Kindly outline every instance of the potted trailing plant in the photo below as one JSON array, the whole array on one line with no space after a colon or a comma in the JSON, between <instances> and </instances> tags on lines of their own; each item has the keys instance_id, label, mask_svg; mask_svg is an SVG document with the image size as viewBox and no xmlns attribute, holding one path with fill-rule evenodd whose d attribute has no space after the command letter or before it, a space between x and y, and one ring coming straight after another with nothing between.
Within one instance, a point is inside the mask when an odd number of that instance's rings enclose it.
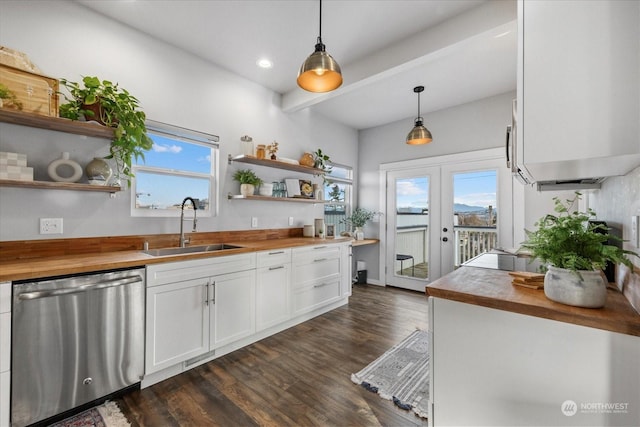
<instances>
[{"instance_id":1,"label":"potted trailing plant","mask_svg":"<svg viewBox=\"0 0 640 427\"><path fill-rule=\"evenodd\" d=\"M241 195L246 197L253 195L255 191L255 187L261 185L263 181L250 169L240 169L235 172L232 178L240 183L240 191Z\"/></svg>"},{"instance_id":2,"label":"potted trailing plant","mask_svg":"<svg viewBox=\"0 0 640 427\"><path fill-rule=\"evenodd\" d=\"M330 161L330 157L326 154L322 152L323 151L319 148L314 152L312 153L314 160L314 167L325 171L326 172L330 172L332 168L328 163Z\"/></svg>"},{"instance_id":3,"label":"potted trailing plant","mask_svg":"<svg viewBox=\"0 0 640 427\"><path fill-rule=\"evenodd\" d=\"M354 228L354 232L356 240L363 240L364 236L362 228L364 227L366 223L382 213L368 210L360 207L356 207L350 216L345 218L340 221L341 223L345 223L350 225Z\"/></svg>"},{"instance_id":4,"label":"potted trailing plant","mask_svg":"<svg viewBox=\"0 0 640 427\"><path fill-rule=\"evenodd\" d=\"M595 218L595 212L589 208L586 213L573 210L582 195L577 191L574 198L563 201L554 196L554 210L558 215L548 214L536 222L537 230L533 231L525 230L527 239L521 246L521 250L529 252L531 256L540 260L545 266L544 292L547 297L554 301L573 306L596 308L604 306L606 299L606 281L602 272L607 262L622 263L632 268L632 264L626 255L638 255L632 252L605 243L611 239L615 239L602 224L590 223L589 220Z\"/></svg>"},{"instance_id":5,"label":"potted trailing plant","mask_svg":"<svg viewBox=\"0 0 640 427\"><path fill-rule=\"evenodd\" d=\"M134 175L131 170L132 158L144 160L144 153L152 148L153 142L147 134L145 113L141 111L138 100L126 90L107 80L101 80L96 77L83 77L82 84L64 79L60 80L61 84L69 91L69 96L63 93L66 102L59 107L61 117L77 120L83 116L87 120L94 120L106 126L114 128L114 137L111 143L109 156L104 158L114 160L117 168L116 177L126 179L130 186L130 180Z\"/></svg>"}]
</instances>

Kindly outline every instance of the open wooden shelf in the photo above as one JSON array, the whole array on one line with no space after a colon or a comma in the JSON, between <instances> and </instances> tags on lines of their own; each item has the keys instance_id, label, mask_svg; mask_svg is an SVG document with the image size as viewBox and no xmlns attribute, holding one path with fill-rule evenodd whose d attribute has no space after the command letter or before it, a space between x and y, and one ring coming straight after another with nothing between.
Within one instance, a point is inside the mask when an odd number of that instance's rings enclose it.
<instances>
[{"instance_id":1,"label":"open wooden shelf","mask_svg":"<svg viewBox=\"0 0 640 427\"><path fill-rule=\"evenodd\" d=\"M0 108L0 122L8 123L68 133L93 137L113 139L114 135L113 129L99 124L95 122L85 122L55 117L50 117L3 108Z\"/></svg>"},{"instance_id":2,"label":"open wooden shelf","mask_svg":"<svg viewBox=\"0 0 640 427\"><path fill-rule=\"evenodd\" d=\"M321 169L301 165L297 164L293 164L276 160L266 159L259 159L253 156L241 155L233 157L230 154L228 158L228 163L237 162L245 163L292 171L306 173L316 175L324 175L325 171Z\"/></svg>"},{"instance_id":3,"label":"open wooden shelf","mask_svg":"<svg viewBox=\"0 0 640 427\"><path fill-rule=\"evenodd\" d=\"M33 188L45 189L62 190L91 191L96 192L104 192L113 193L122 191L122 188L118 186L102 186L79 183L58 182L40 181L24 181L0 179L0 187L10 187Z\"/></svg>"},{"instance_id":4,"label":"open wooden shelf","mask_svg":"<svg viewBox=\"0 0 640 427\"><path fill-rule=\"evenodd\" d=\"M328 202L323 200L304 198L279 197L267 196L262 196L258 195L248 196L228 194L228 200L259 200L264 201L287 202L295 202L304 203L323 204Z\"/></svg>"}]
</instances>

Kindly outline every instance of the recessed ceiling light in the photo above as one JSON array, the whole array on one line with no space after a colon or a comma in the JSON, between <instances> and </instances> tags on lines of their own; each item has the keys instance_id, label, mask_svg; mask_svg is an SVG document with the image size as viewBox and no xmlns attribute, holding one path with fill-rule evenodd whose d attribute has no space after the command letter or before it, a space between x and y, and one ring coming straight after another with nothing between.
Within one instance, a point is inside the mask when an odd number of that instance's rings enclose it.
<instances>
[{"instance_id":1,"label":"recessed ceiling light","mask_svg":"<svg viewBox=\"0 0 640 427\"><path fill-rule=\"evenodd\" d=\"M256 63L260 68L268 69L273 67L273 63L269 60L265 58L261 58L263 59L259 59Z\"/></svg>"}]
</instances>

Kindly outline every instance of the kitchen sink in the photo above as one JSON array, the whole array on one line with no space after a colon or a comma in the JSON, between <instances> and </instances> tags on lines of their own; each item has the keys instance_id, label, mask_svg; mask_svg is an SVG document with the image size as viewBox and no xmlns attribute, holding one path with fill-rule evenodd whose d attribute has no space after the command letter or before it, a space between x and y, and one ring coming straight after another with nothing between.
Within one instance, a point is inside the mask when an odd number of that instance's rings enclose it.
<instances>
[{"instance_id":1,"label":"kitchen sink","mask_svg":"<svg viewBox=\"0 0 640 427\"><path fill-rule=\"evenodd\" d=\"M195 253L210 252L228 250L242 248L241 246L232 245L226 244L210 244L212 245L197 246L179 247L165 248L146 250L142 252L152 256L162 256L175 255Z\"/></svg>"}]
</instances>

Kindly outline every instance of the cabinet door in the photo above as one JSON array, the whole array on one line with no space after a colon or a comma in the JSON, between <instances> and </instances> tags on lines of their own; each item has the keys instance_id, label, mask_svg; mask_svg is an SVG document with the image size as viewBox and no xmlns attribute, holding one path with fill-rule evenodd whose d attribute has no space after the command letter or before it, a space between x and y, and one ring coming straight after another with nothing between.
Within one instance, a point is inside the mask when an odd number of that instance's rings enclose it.
<instances>
[{"instance_id":1,"label":"cabinet door","mask_svg":"<svg viewBox=\"0 0 640 427\"><path fill-rule=\"evenodd\" d=\"M289 263L260 268L257 271L256 324L258 332L259 331L290 319L290 278L291 266Z\"/></svg>"},{"instance_id":2,"label":"cabinet door","mask_svg":"<svg viewBox=\"0 0 640 427\"><path fill-rule=\"evenodd\" d=\"M147 374L152 373L207 352L209 345L209 303L207 294L209 281L206 277L182 282L148 288L147 292L146 337L146 345L145 370Z\"/></svg>"},{"instance_id":3,"label":"cabinet door","mask_svg":"<svg viewBox=\"0 0 640 427\"><path fill-rule=\"evenodd\" d=\"M255 333L255 311L256 285L255 270L247 271L212 277L211 294L215 296L211 305L213 312L211 316L210 335L211 349L218 348Z\"/></svg>"},{"instance_id":4,"label":"cabinet door","mask_svg":"<svg viewBox=\"0 0 640 427\"><path fill-rule=\"evenodd\" d=\"M341 277L341 296L351 296L352 292L352 247L351 243L341 245L341 259L340 263Z\"/></svg>"},{"instance_id":5,"label":"cabinet door","mask_svg":"<svg viewBox=\"0 0 640 427\"><path fill-rule=\"evenodd\" d=\"M624 174L637 165L640 151L640 4L636 1L595 1L581 2L562 0L554 1L520 0L518 4L519 20L518 113L518 156L536 180L553 179L567 179ZM548 162L585 160L574 167L554 167Z\"/></svg>"},{"instance_id":6,"label":"cabinet door","mask_svg":"<svg viewBox=\"0 0 640 427\"><path fill-rule=\"evenodd\" d=\"M11 424L9 423L10 417L10 377L11 375L9 371L0 373L0 427L7 427Z\"/></svg>"}]
</instances>

